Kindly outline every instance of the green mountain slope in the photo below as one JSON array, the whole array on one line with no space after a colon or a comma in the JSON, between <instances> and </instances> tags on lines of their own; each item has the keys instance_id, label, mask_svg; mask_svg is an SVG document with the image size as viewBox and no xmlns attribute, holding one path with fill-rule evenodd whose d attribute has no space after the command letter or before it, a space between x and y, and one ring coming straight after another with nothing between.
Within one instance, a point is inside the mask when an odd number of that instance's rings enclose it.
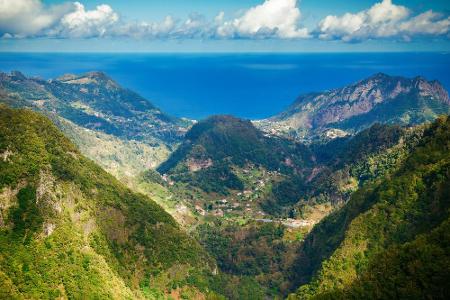
<instances>
[{"instance_id":1,"label":"green mountain slope","mask_svg":"<svg viewBox=\"0 0 450 300\"><path fill-rule=\"evenodd\" d=\"M324 144L312 144L311 148L315 155L318 165L310 178L305 190L305 198L314 199L319 202L331 202L337 204L345 203L352 193L369 181L373 181L396 170L416 146L422 137L424 126L418 126L406 128L395 125L385 125L375 124L369 128L351 137L337 138Z\"/></svg>"},{"instance_id":2,"label":"green mountain slope","mask_svg":"<svg viewBox=\"0 0 450 300\"><path fill-rule=\"evenodd\" d=\"M0 73L0 86L4 93L23 100L33 107L46 111L50 111L83 127L100 131L117 136L139 140L146 139L169 142L176 140L183 132L182 126L183 122L160 111L147 100L135 93L122 87L105 74L101 72L92 72L81 75L65 75L57 79L45 80L37 78L28 78L19 72L15 71L10 74Z\"/></svg>"},{"instance_id":3,"label":"green mountain slope","mask_svg":"<svg viewBox=\"0 0 450 300\"><path fill-rule=\"evenodd\" d=\"M68 120L58 116L50 115L52 121L71 141L77 145L83 155L92 159L108 172L126 183L132 181L142 173L150 168L152 169L156 167L170 155L171 151L170 146L163 144L153 145L142 141L130 140L118 137L95 130L84 128Z\"/></svg>"},{"instance_id":4,"label":"green mountain slope","mask_svg":"<svg viewBox=\"0 0 450 300\"><path fill-rule=\"evenodd\" d=\"M399 170L376 183L367 185L355 193L347 204L340 210L326 218L314 228L299 252L296 272L298 281L305 283L292 298L306 299L313 298L323 299L376 298L388 299L397 298L421 298L444 299L450 295L447 283L449 279L449 237L448 232L450 200L450 118L442 117L427 129L422 140L402 165Z\"/></svg>"},{"instance_id":5,"label":"green mountain slope","mask_svg":"<svg viewBox=\"0 0 450 300\"><path fill-rule=\"evenodd\" d=\"M126 179L135 176L148 168L156 166L166 159L173 146L180 142L190 122L172 117L162 112L147 100L135 93L123 87L102 72L92 72L81 75L65 75L57 79L47 80L27 77L17 71L8 74L0 72L0 101L12 107L29 108L43 113L53 120L62 131L74 141L84 154L98 163L117 177Z\"/></svg>"},{"instance_id":6,"label":"green mountain slope","mask_svg":"<svg viewBox=\"0 0 450 300\"><path fill-rule=\"evenodd\" d=\"M173 188L178 186L182 174L187 185L181 185L179 189L192 191L198 173L207 185L217 180L217 186L222 187L219 174L201 172L212 168L218 161L244 183L246 190L253 194L248 198L232 191L225 195L221 195L218 202L218 196L213 194L210 198L201 193L180 197L194 203L199 213L199 225L195 229L202 244L216 258L220 271L230 278L227 282L224 293L234 299L240 299L237 292L245 280L252 283L262 292L253 299L261 299L285 294L291 290L294 276L289 272L296 257L296 250L311 228L317 222L333 209L343 205L356 190L365 183L395 171L421 139L421 128L405 128L398 126L376 124L354 136L334 140L325 144L304 146L297 145L312 158L305 163L302 159L291 159L292 165L303 170L297 174L295 168L277 169L278 179L263 186L249 186L245 176L255 176L257 168L251 169L248 162L269 168L269 165L257 160L257 156L253 155L253 150L266 149L266 156L273 157L275 162L286 162L282 155L271 148L278 140L295 147L295 142L265 136L247 122L229 117L215 117L215 120L207 120L196 125L185 135L190 138L189 143L184 143L174 154L181 154L173 162L174 167L168 171L173 173L169 177L175 181ZM188 169L192 166L193 157L196 157L198 169ZM287 217L300 219L302 225L297 225ZM260 193L263 188L267 188L259 198L252 198L253 195ZM262 208L267 215L259 216L258 211ZM216 213L219 209L225 212L223 216ZM284 150L293 156L297 152ZM298 268L306 267L306 264L298 264ZM177 173L181 169L184 173Z\"/></svg>"},{"instance_id":7,"label":"green mountain slope","mask_svg":"<svg viewBox=\"0 0 450 300\"><path fill-rule=\"evenodd\" d=\"M230 116L213 116L194 125L187 133L184 142L171 156L168 160L159 166L158 172L172 175L177 181L189 181L192 185L197 186L206 191L226 194L228 189L242 190L244 186L242 181L233 170L233 167L242 168L246 166L256 167L260 166L267 170L293 174L302 173L303 168L311 164L311 153L307 147L283 139L266 137L263 133L254 127L250 121L243 120Z\"/></svg>"},{"instance_id":8,"label":"green mountain slope","mask_svg":"<svg viewBox=\"0 0 450 300\"><path fill-rule=\"evenodd\" d=\"M173 181L178 190L189 191L199 190L187 196L185 192L181 197L195 200L206 199L195 204L208 207L213 215L214 209L224 205L211 203L224 196L235 203L229 205L247 206L248 216L263 209L266 214L281 216L298 216L305 205L310 205L327 203L340 204L348 200L350 195L367 180L372 180L393 171L420 139L420 128L409 129L398 126L377 124L353 136L338 138L324 144L312 144L308 146L288 140L266 135L253 126L250 122L227 116L216 116L197 123L186 135L186 141L158 168L159 172L168 174L169 181ZM240 197L244 189L248 197ZM234 207L224 207L230 210Z\"/></svg>"},{"instance_id":9,"label":"green mountain slope","mask_svg":"<svg viewBox=\"0 0 450 300\"><path fill-rule=\"evenodd\" d=\"M283 180L273 185L271 194L267 196L262 204L265 211L287 211L290 216L306 217L305 212L309 210L309 206L313 206L317 204L330 204L337 207L346 202L355 191L366 183L377 179L396 170L419 141L423 130L422 125L411 128L405 128L394 125L387 125L375 124L369 128L355 135L342 138L337 138L326 143L310 144L309 147L314 156L314 162L310 168L304 171L308 175L303 177L289 176Z\"/></svg>"},{"instance_id":10,"label":"green mountain slope","mask_svg":"<svg viewBox=\"0 0 450 300\"><path fill-rule=\"evenodd\" d=\"M207 287L201 279L214 265L199 245L180 230L173 218L147 197L132 192L90 160L86 159L68 139L46 118L28 110L16 110L0 106L0 297L25 298L121 298L155 298L174 290L192 297L206 292Z\"/></svg>"}]
</instances>

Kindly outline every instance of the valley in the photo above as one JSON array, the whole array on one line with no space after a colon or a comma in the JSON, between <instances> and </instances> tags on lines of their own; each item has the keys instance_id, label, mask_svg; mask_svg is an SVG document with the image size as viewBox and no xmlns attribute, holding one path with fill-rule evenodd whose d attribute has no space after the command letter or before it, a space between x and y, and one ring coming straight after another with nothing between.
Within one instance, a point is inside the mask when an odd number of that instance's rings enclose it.
<instances>
[{"instance_id":1,"label":"valley","mask_svg":"<svg viewBox=\"0 0 450 300\"><path fill-rule=\"evenodd\" d=\"M448 276L448 235L450 134L449 124L450 104L448 94L439 82L418 77L408 78L377 74L340 89L300 96L286 111L265 120L245 120L228 115L217 115L198 121L170 116L139 95L121 86L105 73L70 74L47 80L27 77L18 71L0 74L0 238L0 288L19 298L69 298L230 299L341 299L392 295L387 276L378 276L381 266L405 289L420 297L440 298L450 293L444 283ZM444 266L421 267L427 255L437 255ZM405 259L414 271L412 275L397 265ZM429 283L426 272L435 272L438 279ZM70 274L61 274L61 266L71 269ZM399 288L399 295L406 296L407 292ZM427 251L427 245L433 245L432 254ZM81 285L90 286L85 290L77 289ZM423 285L431 287L421 291Z\"/></svg>"}]
</instances>

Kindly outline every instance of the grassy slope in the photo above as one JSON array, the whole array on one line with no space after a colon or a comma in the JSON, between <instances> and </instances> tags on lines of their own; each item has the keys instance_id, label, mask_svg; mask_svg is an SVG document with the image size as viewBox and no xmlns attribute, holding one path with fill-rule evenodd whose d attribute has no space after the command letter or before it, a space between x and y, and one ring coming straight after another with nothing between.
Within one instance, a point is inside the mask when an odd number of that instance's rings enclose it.
<instances>
[{"instance_id":1,"label":"grassy slope","mask_svg":"<svg viewBox=\"0 0 450 300\"><path fill-rule=\"evenodd\" d=\"M180 286L195 285L206 291L206 285L201 283L200 269L207 270L212 263L199 245L180 230L173 218L147 197L132 192L90 160L83 157L72 143L46 118L27 110L14 110L1 106L0 111L0 190L0 266L1 290L21 298L49 298L58 296L81 298L125 298L149 296Z\"/></svg>"},{"instance_id":2,"label":"grassy slope","mask_svg":"<svg viewBox=\"0 0 450 300\"><path fill-rule=\"evenodd\" d=\"M302 268L311 271L319 268L318 272L309 284L302 286L292 298L344 298L403 297L413 294L420 298L430 296L434 298L441 298L450 292L442 283L448 280L448 233L444 232L448 225L448 219L450 192L450 118L440 118L425 133L421 144L416 148L397 172L376 184L370 185L355 193L349 203L341 210L329 216L315 228L305 243L301 253ZM428 261L431 255L436 255L436 261ZM306 276L300 280L307 280L307 272L301 272ZM317 264L322 260L321 266Z\"/></svg>"}]
</instances>

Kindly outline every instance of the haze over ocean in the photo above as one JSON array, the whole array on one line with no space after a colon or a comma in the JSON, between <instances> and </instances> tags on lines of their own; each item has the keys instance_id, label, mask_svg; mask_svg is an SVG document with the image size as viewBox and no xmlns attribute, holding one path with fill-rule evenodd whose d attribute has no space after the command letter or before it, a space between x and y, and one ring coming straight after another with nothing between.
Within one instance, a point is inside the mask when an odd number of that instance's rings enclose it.
<instances>
[{"instance_id":1,"label":"haze over ocean","mask_svg":"<svg viewBox=\"0 0 450 300\"><path fill-rule=\"evenodd\" d=\"M444 87L450 90L450 53L331 53L309 54L105 54L0 53L0 70L4 72L18 70L29 76L39 76L47 79L57 77L66 73L83 73L89 71L104 71L123 86L136 91L166 112L176 116L200 119L213 114L232 114L239 117L253 119L268 117L280 111L294 101L298 95L308 92L325 90L339 87L364 78L378 72L409 77L420 75L430 80L436 79L443 83Z\"/></svg>"}]
</instances>

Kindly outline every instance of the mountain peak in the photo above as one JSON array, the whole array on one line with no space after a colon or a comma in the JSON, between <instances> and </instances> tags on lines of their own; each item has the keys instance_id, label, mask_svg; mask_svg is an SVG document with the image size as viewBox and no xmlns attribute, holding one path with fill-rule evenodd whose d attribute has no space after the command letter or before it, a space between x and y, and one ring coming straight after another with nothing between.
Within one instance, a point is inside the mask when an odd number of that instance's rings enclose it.
<instances>
[{"instance_id":1,"label":"mountain peak","mask_svg":"<svg viewBox=\"0 0 450 300\"><path fill-rule=\"evenodd\" d=\"M101 71L92 71L84 74L83 76L87 77L92 78L103 80L112 80L107 74Z\"/></svg>"},{"instance_id":2,"label":"mountain peak","mask_svg":"<svg viewBox=\"0 0 450 300\"><path fill-rule=\"evenodd\" d=\"M18 81L22 81L27 79L27 78L24 74L19 71L15 70L11 71L9 76L10 76L12 80Z\"/></svg>"},{"instance_id":3,"label":"mountain peak","mask_svg":"<svg viewBox=\"0 0 450 300\"><path fill-rule=\"evenodd\" d=\"M105 73L101 71L92 71L80 75L70 74L66 74L56 79L58 81L69 84L81 84L79 85L89 84L104 85L110 88L120 88L120 85Z\"/></svg>"},{"instance_id":4,"label":"mountain peak","mask_svg":"<svg viewBox=\"0 0 450 300\"><path fill-rule=\"evenodd\" d=\"M424 77L419 75L419 76L414 77L413 80L415 82L427 82L427 79Z\"/></svg>"},{"instance_id":5,"label":"mountain peak","mask_svg":"<svg viewBox=\"0 0 450 300\"><path fill-rule=\"evenodd\" d=\"M146 99L134 92L121 86L103 72L95 71L82 74L66 74L55 79L43 80L31 77L26 77L19 72L8 74L0 72L0 88L7 94L13 94L18 96L30 106L40 110L50 110L76 124L90 129L97 130L123 138L144 139L152 143L156 140L168 142L178 141L185 131L184 127L190 122L182 122L176 118L167 115L162 112ZM39 102L34 101L39 98Z\"/></svg>"},{"instance_id":6,"label":"mountain peak","mask_svg":"<svg viewBox=\"0 0 450 300\"><path fill-rule=\"evenodd\" d=\"M74 74L66 73L68 74L65 74L61 76L56 78L56 80L64 82L64 81L68 81L76 79L78 76Z\"/></svg>"},{"instance_id":7,"label":"mountain peak","mask_svg":"<svg viewBox=\"0 0 450 300\"><path fill-rule=\"evenodd\" d=\"M257 124L268 132L276 131L285 133L294 131L299 133L301 137L311 137L327 129L340 129L346 131L357 132L368 127L375 122L390 123L400 123L406 125L412 125L426 121L431 121L440 114L447 114L450 110L450 103L448 93L438 80L429 81L422 76L407 78L399 76L393 76L383 73L377 73L369 77L349 85L320 93L312 93L300 96L287 110L274 117Z\"/></svg>"},{"instance_id":8,"label":"mountain peak","mask_svg":"<svg viewBox=\"0 0 450 300\"><path fill-rule=\"evenodd\" d=\"M216 134L231 134L233 135L238 134L251 133L252 136L258 136L258 131L253 125L250 121L241 119L230 115L214 115L198 122L190 129L186 135L186 138L190 140L196 140L201 136L205 134L209 134L212 132L216 132Z\"/></svg>"},{"instance_id":9,"label":"mountain peak","mask_svg":"<svg viewBox=\"0 0 450 300\"><path fill-rule=\"evenodd\" d=\"M393 78L394 77L382 72L377 72L379 73L376 73L371 76L367 79L366 80L376 79L380 80L384 80Z\"/></svg>"},{"instance_id":10,"label":"mountain peak","mask_svg":"<svg viewBox=\"0 0 450 300\"><path fill-rule=\"evenodd\" d=\"M247 123L252 124L248 121L231 115L222 114L224 115L214 115L210 116L203 120L198 123L220 124L223 123L228 125L230 124Z\"/></svg>"}]
</instances>

